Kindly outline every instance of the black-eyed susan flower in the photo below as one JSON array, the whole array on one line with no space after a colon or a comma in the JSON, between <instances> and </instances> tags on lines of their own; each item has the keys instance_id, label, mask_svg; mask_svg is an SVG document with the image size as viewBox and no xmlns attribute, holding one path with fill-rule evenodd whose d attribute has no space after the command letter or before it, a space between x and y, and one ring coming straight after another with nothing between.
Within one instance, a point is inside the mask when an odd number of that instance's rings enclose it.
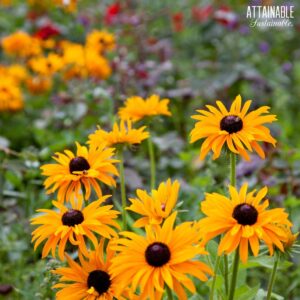
<instances>
[{"instance_id":1,"label":"black-eyed susan flower","mask_svg":"<svg viewBox=\"0 0 300 300\"><path fill-rule=\"evenodd\" d=\"M159 95L153 95L148 98L144 100L144 99L138 96L131 97L126 100L125 106L120 108L118 113L121 119L125 120L129 119L134 122L147 117L159 115L163 115L170 116L171 114L168 108L169 99L162 99L161 101Z\"/></svg>"},{"instance_id":2,"label":"black-eyed susan flower","mask_svg":"<svg viewBox=\"0 0 300 300\"><path fill-rule=\"evenodd\" d=\"M247 150L251 152L256 151L261 158L265 158L265 154L258 142L266 142L271 143L274 147L276 140L272 137L268 128L263 125L266 123L271 123L276 120L276 115L261 115L268 113L270 108L266 106L261 107L256 110L247 113L251 104L251 100L247 100L242 107L241 95L238 95L231 105L230 109L228 111L221 101L216 101L218 108L214 107L210 105L206 105L209 111L203 110L196 110L200 113L191 117L198 121L191 132L191 143L203 138L205 139L201 147L200 155L200 159L204 159L211 149L214 154L212 159L217 159L220 155L223 145L226 144L229 150L234 153L239 154L246 160L250 160Z\"/></svg>"},{"instance_id":3,"label":"black-eyed susan flower","mask_svg":"<svg viewBox=\"0 0 300 300\"><path fill-rule=\"evenodd\" d=\"M132 232L123 232L120 234L124 237L117 240L114 249L119 252L112 260L111 270L113 278L117 278L125 286L131 286L133 292L139 287L141 292L138 299L143 299L160 300L164 291L165 284L177 294L179 299L185 300L187 297L183 287L185 287L193 293L195 293L195 287L192 281L187 275L192 275L203 281L207 280L206 274L212 274L211 269L205 264L199 261L192 260L197 255L206 253L203 248L198 245L198 234L196 230L190 222L185 222L172 229L176 218L176 212L166 219L162 227L146 227L146 237L140 236Z\"/></svg>"},{"instance_id":4,"label":"black-eyed susan flower","mask_svg":"<svg viewBox=\"0 0 300 300\"><path fill-rule=\"evenodd\" d=\"M146 125L136 129L132 127L132 122L129 120L125 121L121 120L120 125L115 122L113 126L113 130L109 132L104 130L99 127L94 133L89 135L89 139L88 143L93 144L97 146L104 143L109 147L114 146L114 147L120 144L134 145L139 144L144 140L149 137L149 133L145 131Z\"/></svg>"},{"instance_id":5,"label":"black-eyed susan flower","mask_svg":"<svg viewBox=\"0 0 300 300\"><path fill-rule=\"evenodd\" d=\"M59 290L56 294L56 300L79 300L83 299L88 300L101 300L126 299L121 296L122 288L119 283L112 277L109 269L114 253L109 244L106 248L106 257L104 260L104 253L103 249L104 242L103 238L95 250L90 252L85 260L83 256L79 255L79 264L66 255L68 267L60 268L51 272L55 274L61 275L59 283L58 283L52 287Z\"/></svg>"},{"instance_id":6,"label":"black-eyed susan flower","mask_svg":"<svg viewBox=\"0 0 300 300\"><path fill-rule=\"evenodd\" d=\"M104 30L100 31L98 30L94 30L88 34L86 38L86 47L91 48L95 50L99 53L102 53L107 50L112 50L116 47L115 37L114 35Z\"/></svg>"},{"instance_id":7,"label":"black-eyed susan flower","mask_svg":"<svg viewBox=\"0 0 300 300\"><path fill-rule=\"evenodd\" d=\"M89 239L96 248L98 243L95 233L106 238L116 237L118 235L111 226L119 228L119 226L114 219L118 217L119 212L115 210L112 210L112 205L100 205L110 196L104 196L83 208L83 198L73 199L69 202L72 206L68 207L57 201L52 201L53 205L59 210L39 209L37 212L45 213L31 219L31 225L40 225L32 233L32 242L35 243L34 250L44 241L46 241L43 247L42 256L44 258L49 254L50 250L53 257L55 257L56 249L58 245L58 256L62 261L64 258L64 253L67 242L70 242L72 245L77 246L83 255L87 256L88 252L86 242Z\"/></svg>"},{"instance_id":8,"label":"black-eyed susan flower","mask_svg":"<svg viewBox=\"0 0 300 300\"><path fill-rule=\"evenodd\" d=\"M118 175L118 172L114 164L119 161L111 158L114 154L115 149L111 148L107 148L104 144L98 146L90 145L89 148L76 143L77 149L76 156L70 150L64 150L64 154L57 152L53 157L59 164L47 164L41 167L43 175L48 176L44 183L45 187L48 191L48 193L52 193L58 190L58 201L69 201L70 197L75 195L78 197L83 186L85 190L85 199L88 200L91 193L91 185L99 198L101 195L101 190L98 180L110 186L115 186L116 184L113 175Z\"/></svg>"},{"instance_id":9,"label":"black-eyed susan flower","mask_svg":"<svg viewBox=\"0 0 300 300\"><path fill-rule=\"evenodd\" d=\"M268 210L266 209L269 205L269 201L265 200L261 203L267 193L267 187L265 187L255 194L256 190L247 193L248 184L244 183L239 192L233 187L229 186L230 199L218 193L206 194L205 200L201 204L201 210L207 216L200 220L198 224L204 243L220 234L224 234L219 245L218 254L220 255L224 252L227 254L232 252L239 247L239 251L242 262L246 262L248 258L248 252L249 244L254 256L258 256L260 241L264 241L269 248L270 254L272 255L274 245L284 252L284 245L288 240L285 230L275 225L274 220L278 223L288 227L293 226L288 219L288 214L284 212L284 208L277 208Z\"/></svg>"},{"instance_id":10,"label":"black-eyed susan flower","mask_svg":"<svg viewBox=\"0 0 300 300\"><path fill-rule=\"evenodd\" d=\"M139 214L143 216L135 222L134 225L136 227L144 227L147 225L158 225L162 223L164 219L168 217L171 213L176 204L178 196L178 193L180 186L179 182L176 180L172 183L170 179L168 179L167 182L162 182L159 186L157 190L153 190L150 196L146 191L138 189L136 192L138 198L130 198L131 205L127 209Z\"/></svg>"}]
</instances>

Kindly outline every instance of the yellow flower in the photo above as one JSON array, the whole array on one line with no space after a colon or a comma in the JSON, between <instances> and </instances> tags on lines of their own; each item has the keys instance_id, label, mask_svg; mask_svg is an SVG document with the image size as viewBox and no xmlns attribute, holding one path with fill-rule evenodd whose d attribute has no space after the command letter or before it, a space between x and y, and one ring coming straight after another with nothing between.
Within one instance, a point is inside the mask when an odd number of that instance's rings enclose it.
<instances>
[{"instance_id":1,"label":"yellow flower","mask_svg":"<svg viewBox=\"0 0 300 300\"><path fill-rule=\"evenodd\" d=\"M138 96L128 98L126 102L124 107L120 108L118 113L121 119L125 120L130 119L134 122L147 117L159 115L166 115L170 117L171 113L168 108L169 99L164 99L160 100L158 95L153 95L145 100Z\"/></svg>"},{"instance_id":2,"label":"yellow flower","mask_svg":"<svg viewBox=\"0 0 300 300\"><path fill-rule=\"evenodd\" d=\"M26 80L27 76L28 76L26 68L23 66L18 64L14 64L7 67L7 72L8 76L11 76L14 80L15 78L16 83L20 83Z\"/></svg>"},{"instance_id":3,"label":"yellow flower","mask_svg":"<svg viewBox=\"0 0 300 300\"><path fill-rule=\"evenodd\" d=\"M52 86L52 79L51 77L39 76L32 76L34 77L30 77L26 80L26 84L27 88L31 94L38 95L36 94L41 94L50 90Z\"/></svg>"},{"instance_id":4,"label":"yellow flower","mask_svg":"<svg viewBox=\"0 0 300 300\"><path fill-rule=\"evenodd\" d=\"M172 183L170 179L165 183L164 182L159 185L158 190L152 190L152 194L148 195L145 191L138 189L136 193L137 193L138 198L130 198L131 205L127 209L132 211L143 216L135 222L133 226L138 227L144 227L147 225L157 225L162 223L164 219L168 217L171 213L176 204L178 196L178 193L180 186L179 182L176 180Z\"/></svg>"},{"instance_id":5,"label":"yellow flower","mask_svg":"<svg viewBox=\"0 0 300 300\"><path fill-rule=\"evenodd\" d=\"M26 57L35 55L39 55L41 52L41 48L38 39L32 37L28 34L24 32L20 31L17 32L2 39L2 46L5 53L10 55L14 55L22 57Z\"/></svg>"},{"instance_id":6,"label":"yellow flower","mask_svg":"<svg viewBox=\"0 0 300 300\"><path fill-rule=\"evenodd\" d=\"M71 259L67 254L66 256L69 267L59 268L51 272L55 274L61 275L59 283L52 287L60 289L56 294L56 299L59 300L111 300L116 299L125 300L125 298L119 295L122 293L122 288L117 280L113 278L109 269L111 265L111 261L115 254L115 252L110 248L110 242L106 248L106 259L104 259L104 253L103 249L104 241L102 238L99 244L94 251L90 252L86 260L83 256L79 255L80 264ZM132 296L127 288L123 294L127 299L132 300L136 298L127 298L126 296Z\"/></svg>"},{"instance_id":7,"label":"yellow flower","mask_svg":"<svg viewBox=\"0 0 300 300\"><path fill-rule=\"evenodd\" d=\"M38 74L44 76L51 76L59 71L63 68L64 64L63 59L58 55L54 53L50 53L47 57L41 57L43 56L32 58L28 63L32 70Z\"/></svg>"},{"instance_id":8,"label":"yellow flower","mask_svg":"<svg viewBox=\"0 0 300 300\"><path fill-rule=\"evenodd\" d=\"M0 7L1 5L4 6L10 6L12 4L12 0L0 0Z\"/></svg>"},{"instance_id":9,"label":"yellow flower","mask_svg":"<svg viewBox=\"0 0 300 300\"><path fill-rule=\"evenodd\" d=\"M53 0L53 3L58 6L62 7L66 12L70 12L71 13L76 12L77 8L77 0Z\"/></svg>"},{"instance_id":10,"label":"yellow flower","mask_svg":"<svg viewBox=\"0 0 300 300\"><path fill-rule=\"evenodd\" d=\"M267 193L267 187L262 188L255 196L255 190L247 193L248 184L244 183L239 192L233 187L229 186L230 199L224 196L216 193L206 194L206 199L201 204L201 210L207 216L198 222L199 229L203 238L204 243L218 235L224 234L219 245L218 252L218 256L224 252L227 254L232 252L239 247L239 251L242 262L247 262L248 256L248 245L250 245L253 255L257 256L259 252L259 246L260 240L263 240L269 248L270 254L273 255L273 245L275 245L284 253L284 248L283 243L286 243L288 239L285 231L274 224L274 219L278 223L290 227L292 225L288 219L288 214L281 208L266 210L269 205L269 201L265 199L264 203L260 203Z\"/></svg>"},{"instance_id":11,"label":"yellow flower","mask_svg":"<svg viewBox=\"0 0 300 300\"><path fill-rule=\"evenodd\" d=\"M93 30L93 31L88 34L86 38L86 46L89 48L94 49L97 53L102 53L107 50L113 50L115 47L115 36L112 34L106 31Z\"/></svg>"},{"instance_id":12,"label":"yellow flower","mask_svg":"<svg viewBox=\"0 0 300 300\"><path fill-rule=\"evenodd\" d=\"M200 115L191 116L198 121L191 133L191 143L203 138L205 138L201 148L200 159L204 159L210 150L214 152L213 159L217 159L220 155L222 147L226 143L229 150L234 153L239 154L246 160L250 160L247 150L251 152L256 151L261 158L266 158L263 150L257 142L266 142L270 143L274 146L276 141L271 135L269 129L262 125L265 123L270 123L276 120L276 115L261 115L269 112L269 107L264 106L247 114L249 108L251 104L251 100L246 101L242 108L241 96L239 94L233 102L229 111L225 107L221 101L215 101L219 109L207 104L206 106L210 111L202 110L198 110Z\"/></svg>"},{"instance_id":13,"label":"yellow flower","mask_svg":"<svg viewBox=\"0 0 300 300\"><path fill-rule=\"evenodd\" d=\"M104 144L97 147L92 145L88 148L77 143L76 142L77 150L76 157L70 150L64 150L64 154L57 152L53 157L59 164L47 164L41 167L44 176L48 176L44 183L45 187L48 191L48 193L54 193L58 188L58 201L69 201L70 197L75 195L78 197L83 184L85 191L85 199L88 200L91 193L91 186L93 187L98 197L101 197L101 189L98 180L110 186L115 186L115 181L111 175L118 175L118 172L116 168L113 164L119 161L111 158L114 154L115 149L111 148L106 148Z\"/></svg>"},{"instance_id":14,"label":"yellow flower","mask_svg":"<svg viewBox=\"0 0 300 300\"><path fill-rule=\"evenodd\" d=\"M22 94L20 89L13 78L8 76L2 76L4 75L0 76L0 112L3 111L13 111L11 112L22 110L24 106L24 104Z\"/></svg>"},{"instance_id":15,"label":"yellow flower","mask_svg":"<svg viewBox=\"0 0 300 300\"><path fill-rule=\"evenodd\" d=\"M137 129L132 129L132 122L128 120L125 127L125 121L121 120L120 126L116 123L114 123L112 131L108 132L104 130L99 127L94 133L89 135L89 139L88 143L97 146L103 143L105 143L108 147L115 146L119 144L127 144L132 145L139 144L145 139L149 137L149 133L144 131L146 126L141 127Z\"/></svg>"},{"instance_id":16,"label":"yellow flower","mask_svg":"<svg viewBox=\"0 0 300 300\"><path fill-rule=\"evenodd\" d=\"M212 274L211 269L205 264L199 261L191 260L200 254L206 254L203 248L198 246L198 234L196 230L190 222L185 222L172 229L176 218L176 213L173 213L170 217L166 219L162 227L146 227L146 237L140 236L132 232L122 232L121 235L125 238L121 238L116 241L117 245L113 247L118 253L112 260L111 270L112 276L121 282L123 286L130 286L134 292L139 285L141 293L138 299L142 299L160 300L164 291L165 282L177 295L179 299L183 300L188 299L183 286L187 288L193 295L196 291L194 284L187 274L192 275L203 281L207 280L206 274Z\"/></svg>"},{"instance_id":17,"label":"yellow flower","mask_svg":"<svg viewBox=\"0 0 300 300\"><path fill-rule=\"evenodd\" d=\"M293 246L298 238L299 232L298 232L295 234L293 234L290 227L285 224L282 224L275 222L274 225L277 226L285 232L287 237L287 241L283 242L283 246L285 250L285 251L289 251Z\"/></svg>"},{"instance_id":18,"label":"yellow flower","mask_svg":"<svg viewBox=\"0 0 300 300\"><path fill-rule=\"evenodd\" d=\"M63 56L64 63L66 67L64 70L64 78L67 80L78 77L78 78L82 78L87 76L87 72L85 62L85 49L82 45L65 41L65 42L62 43Z\"/></svg>"},{"instance_id":19,"label":"yellow flower","mask_svg":"<svg viewBox=\"0 0 300 300\"><path fill-rule=\"evenodd\" d=\"M85 54L85 58L86 68L89 76L93 77L97 79L106 79L110 76L112 71L108 61L107 59L97 53L94 49L86 48Z\"/></svg>"},{"instance_id":20,"label":"yellow flower","mask_svg":"<svg viewBox=\"0 0 300 300\"><path fill-rule=\"evenodd\" d=\"M91 241L96 248L98 243L95 233L106 238L116 237L117 233L110 226L119 228L119 225L113 220L118 217L119 212L111 209L112 205L100 206L109 196L105 196L83 208L83 199L80 195L79 198L70 200L71 209L56 201L52 201L52 204L59 210L40 209L36 211L44 213L43 215L32 218L30 223L33 225L40 225L32 233L32 242L35 243L34 250L44 241L47 240L43 247L42 256L44 258L49 254L50 250L53 257L55 257L56 247L58 244L58 255L61 260L64 260L64 253L67 242L79 248L83 255L88 256L88 251L85 238Z\"/></svg>"}]
</instances>

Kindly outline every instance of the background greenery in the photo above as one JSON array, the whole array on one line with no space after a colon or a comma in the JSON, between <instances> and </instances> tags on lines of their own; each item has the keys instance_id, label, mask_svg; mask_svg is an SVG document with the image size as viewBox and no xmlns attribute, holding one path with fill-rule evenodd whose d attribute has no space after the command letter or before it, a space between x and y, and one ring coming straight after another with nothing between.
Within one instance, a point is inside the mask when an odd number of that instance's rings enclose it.
<instances>
[{"instance_id":1,"label":"background greenery","mask_svg":"<svg viewBox=\"0 0 300 300\"><path fill-rule=\"evenodd\" d=\"M207 160L201 163L198 159L200 143L189 145L189 133L195 123L190 117L196 110L219 99L229 105L237 94L241 94L244 100L253 99L252 108L267 104L280 120L270 128L278 141L276 149L265 145L267 159L263 161L254 155L250 164L240 160L237 167L238 182L247 180L251 187L268 186L271 206L286 206L294 225L294 231L299 231L300 195L300 111L299 107L300 85L299 2L289 1L296 9L293 27L259 29L249 27L249 20L245 18L247 2L233 1L188 1L173 0L131 1L120 1L121 8L116 19L109 25L104 22L108 6L115 3L111 1L80 1L77 12L69 13L60 8L52 8L46 0L37 10L23 1L17 1L8 7L0 7L0 32L1 38L21 29L31 33L35 32L39 21L46 18L61 29L60 38L84 43L86 33L95 28L106 28L117 35L117 49L109 56L113 66L113 75L106 81L85 80L57 83L48 94L33 97L24 90L26 101L24 110L17 113L0 113L0 285L9 284L14 290L5 296L0 294L0 299L54 299L50 286L55 280L49 271L59 263L52 259L40 260L40 250L34 253L30 240L31 229L29 219L39 207L51 207L51 197L45 196L39 167L50 160L54 152L68 148L74 150L74 141L85 142L89 133L95 130L97 124L110 130L117 110L128 96L136 95L145 96L155 93L171 99L170 106L173 116L169 118L162 118L151 125L155 143L159 182L170 178L181 181L182 220L200 219L199 204L204 197L204 192L223 191L228 182L228 159L225 152L218 161ZM134 195L136 187L149 190L149 164L146 145L142 145L137 149L127 152L125 160L128 195ZM240 276L240 299L262 299L273 258L263 259L255 263L250 261L248 266L255 266L246 277ZM299 257L292 257L292 263L284 263L278 276L275 289L277 299L300 299L300 278ZM230 23L215 17L218 10L229 11L233 17ZM0 52L1 64L13 63ZM207 287L199 283L198 288L204 295L207 291ZM34 21L28 17L33 11L39 15ZM213 11L206 16L204 9L211 5ZM118 192L106 190L113 194L118 199ZM215 245L211 243L211 252L214 253ZM245 280L252 288L247 288L244 284ZM190 299L202 299L199 295Z\"/></svg>"}]
</instances>

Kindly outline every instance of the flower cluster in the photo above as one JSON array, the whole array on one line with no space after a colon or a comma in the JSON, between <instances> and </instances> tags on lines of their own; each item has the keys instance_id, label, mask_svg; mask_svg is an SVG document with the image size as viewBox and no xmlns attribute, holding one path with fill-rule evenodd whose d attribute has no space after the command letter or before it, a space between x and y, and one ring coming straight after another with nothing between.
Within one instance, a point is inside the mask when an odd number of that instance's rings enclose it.
<instances>
[{"instance_id":1,"label":"flower cluster","mask_svg":"<svg viewBox=\"0 0 300 300\"><path fill-rule=\"evenodd\" d=\"M204 215L202 219L176 224L179 212L176 205L179 197L180 184L178 180L162 182L156 187L153 163L153 144L151 147L151 135L145 126L133 128L134 122L146 120L149 126L152 117L159 115L171 115L168 106L169 100L153 95L145 100L138 96L129 98L119 110L120 122L113 125L113 129L109 132L100 127L93 133L89 135L88 146L83 146L76 142L77 153L66 150L53 156L57 164L47 164L41 167L43 174L47 177L44 183L47 193L57 193L57 200L51 202L56 209L38 209L41 214L32 218L32 225L39 225L32 233L35 250L43 243L42 258L50 254L54 257L58 254L60 261L66 258L68 266L52 270L61 278L52 288L58 289L56 299L111 299L140 299L161 300L166 291L170 300L173 292L181 299L188 299L187 293L195 294L197 290L191 276L205 282L212 276L212 287L210 297L214 299L214 289L216 277L221 275L218 269L218 257L214 268L203 261L209 252L205 249L210 240L221 235L217 255L226 257L236 251L235 258L233 262L232 281L227 299L233 299L239 262L246 263L251 252L254 257L259 256L261 242L268 247L270 255L290 249L297 238L291 231L292 224L283 208L268 209L267 186L259 190L248 190L248 183L242 183L240 188L235 187L235 160L237 155L250 159L246 151L255 151L264 159L264 153L258 142L264 141L275 145L275 140L263 123L275 121L276 115L260 115L268 112L269 107L262 107L247 114L251 103L250 99L242 107L241 96L237 97L228 111L222 102L217 101L218 108L208 105L209 111L199 110L200 116L192 116L199 121L191 133L191 142L205 137L201 150L201 159L212 149L215 159L219 157L223 146L228 150L231 160L231 183L228 187L229 192L228 196L217 193L206 193L201 209ZM130 203L127 207L123 154L126 147L141 143L148 139L151 164L151 192L137 188L136 198L128 198ZM115 176L120 176L122 211L113 210L113 206L105 203L110 196L102 194L101 185L116 186ZM138 217L128 230L127 212L132 212ZM93 49L99 36L92 34L88 42ZM67 254L68 250L76 249L78 258L72 258ZM122 213L122 232L117 218ZM115 163L119 163L119 172L116 167ZM92 200L95 193L97 200Z\"/></svg>"},{"instance_id":2,"label":"flower cluster","mask_svg":"<svg viewBox=\"0 0 300 300\"><path fill-rule=\"evenodd\" d=\"M76 43L65 40L54 39L52 36L60 34L58 28L50 25L46 25L33 35L20 31L14 33L1 39L1 45L5 55L20 59L24 64L20 64L5 66L0 66L0 77L9 77L9 80L1 80L0 103L0 111L8 110L15 111L23 108L23 97L21 93L21 85L25 84L28 90L32 94L39 94L44 93L50 90L54 84L54 78L60 78L60 82L66 82L74 78L83 79L93 78L95 80L105 80L111 75L112 71L110 64L106 57L106 52L114 49L116 44L114 35L104 30L93 30L87 35L85 44Z\"/></svg>"}]
</instances>

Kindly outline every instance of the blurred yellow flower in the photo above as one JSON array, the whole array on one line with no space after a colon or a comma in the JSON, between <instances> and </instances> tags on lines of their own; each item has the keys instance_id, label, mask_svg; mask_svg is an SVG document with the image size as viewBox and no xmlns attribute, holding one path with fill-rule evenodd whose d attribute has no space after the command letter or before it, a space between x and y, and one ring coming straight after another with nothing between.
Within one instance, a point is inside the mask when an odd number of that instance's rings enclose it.
<instances>
[{"instance_id":1,"label":"blurred yellow flower","mask_svg":"<svg viewBox=\"0 0 300 300\"><path fill-rule=\"evenodd\" d=\"M115 147L119 144L127 144L131 145L140 144L144 140L149 137L149 133L145 131L146 126L141 127L136 129L132 128L132 121L127 121L125 126L125 121L121 120L120 126L116 123L114 123L112 131L108 132L104 130L99 127L95 132L89 135L89 139L88 143L97 146L104 143L109 147L113 146Z\"/></svg>"},{"instance_id":2,"label":"blurred yellow flower","mask_svg":"<svg viewBox=\"0 0 300 300\"><path fill-rule=\"evenodd\" d=\"M34 76L27 78L26 83L27 88L31 94L35 95L42 94L50 90L52 86L52 79L51 77L39 76Z\"/></svg>"},{"instance_id":3,"label":"blurred yellow flower","mask_svg":"<svg viewBox=\"0 0 300 300\"><path fill-rule=\"evenodd\" d=\"M86 47L94 50L99 53L102 53L107 50L111 50L114 49L116 44L114 35L108 32L103 30L102 31L96 30L94 30L88 34L86 38Z\"/></svg>"},{"instance_id":4,"label":"blurred yellow flower","mask_svg":"<svg viewBox=\"0 0 300 300\"><path fill-rule=\"evenodd\" d=\"M77 8L77 0L53 0L53 3L58 6L63 8L65 11L73 13L74 12L76 12Z\"/></svg>"},{"instance_id":5,"label":"blurred yellow flower","mask_svg":"<svg viewBox=\"0 0 300 300\"><path fill-rule=\"evenodd\" d=\"M86 68L89 75L89 76L93 77L97 79L106 79L110 76L112 71L109 63L107 59L97 53L94 49L88 48L86 48L85 58Z\"/></svg>"},{"instance_id":6,"label":"blurred yellow flower","mask_svg":"<svg viewBox=\"0 0 300 300\"><path fill-rule=\"evenodd\" d=\"M22 94L20 89L13 78L11 77L5 76L0 76L0 111L13 111L11 112L22 110L24 106L24 104Z\"/></svg>"},{"instance_id":7,"label":"blurred yellow flower","mask_svg":"<svg viewBox=\"0 0 300 300\"><path fill-rule=\"evenodd\" d=\"M62 57L64 61L65 67L63 71L64 73L64 78L67 80L74 78L82 78L87 76L87 73L85 61L85 48L80 44L73 43L66 41L64 41L61 45L62 50L63 54Z\"/></svg>"},{"instance_id":8,"label":"blurred yellow flower","mask_svg":"<svg viewBox=\"0 0 300 300\"><path fill-rule=\"evenodd\" d=\"M162 115L171 116L171 113L168 108L169 99L162 99L161 101L159 95L153 95L148 98L144 100L144 99L138 96L131 97L126 100L125 106L119 109L118 113L121 119L125 120L129 119L134 122L144 118L158 115Z\"/></svg>"},{"instance_id":9,"label":"blurred yellow flower","mask_svg":"<svg viewBox=\"0 0 300 300\"><path fill-rule=\"evenodd\" d=\"M62 58L58 55L54 53L51 53L46 57L41 56L32 58L28 63L31 69L38 74L44 76L50 76L58 72L63 68L64 64L64 62Z\"/></svg>"},{"instance_id":10,"label":"blurred yellow flower","mask_svg":"<svg viewBox=\"0 0 300 300\"><path fill-rule=\"evenodd\" d=\"M15 33L10 35L3 38L1 43L3 48L4 52L9 55L13 55L22 57L26 57L38 55L41 53L41 49L39 40L22 31L19 31Z\"/></svg>"},{"instance_id":11,"label":"blurred yellow flower","mask_svg":"<svg viewBox=\"0 0 300 300\"><path fill-rule=\"evenodd\" d=\"M21 83L21 82L25 81L28 75L28 73L25 67L21 65L17 64L14 64L7 67L7 71L8 75L15 79L17 83Z\"/></svg>"}]
</instances>

